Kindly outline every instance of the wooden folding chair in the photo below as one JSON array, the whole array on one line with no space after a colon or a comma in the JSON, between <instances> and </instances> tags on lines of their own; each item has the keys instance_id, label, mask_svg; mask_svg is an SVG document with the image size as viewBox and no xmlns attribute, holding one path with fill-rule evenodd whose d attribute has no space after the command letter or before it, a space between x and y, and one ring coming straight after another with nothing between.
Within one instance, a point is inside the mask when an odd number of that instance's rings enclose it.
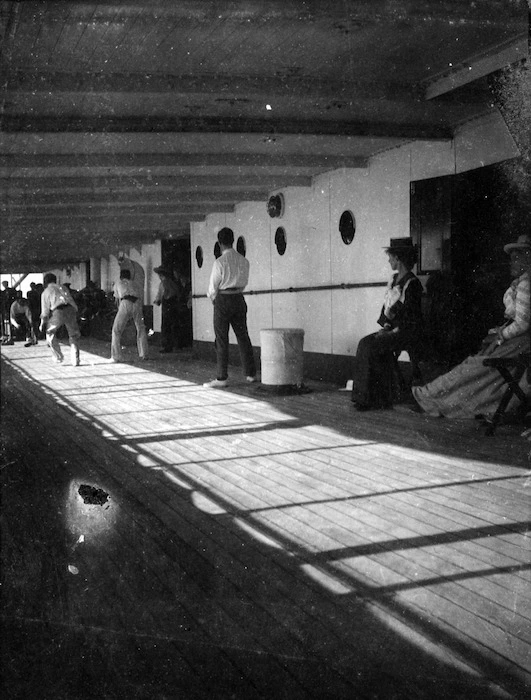
<instances>
[{"instance_id":1,"label":"wooden folding chair","mask_svg":"<svg viewBox=\"0 0 531 700\"><path fill-rule=\"evenodd\" d=\"M512 397L515 396L520 400L520 404L518 408L523 420L530 408L530 403L529 399L521 389L519 383L526 371L529 380L531 377L531 353L523 353L518 356L513 358L488 358L483 361L484 366L496 368L503 378L507 386L493 417L484 419L487 425L485 435L490 436L494 435L497 426L502 419Z\"/></svg>"}]
</instances>

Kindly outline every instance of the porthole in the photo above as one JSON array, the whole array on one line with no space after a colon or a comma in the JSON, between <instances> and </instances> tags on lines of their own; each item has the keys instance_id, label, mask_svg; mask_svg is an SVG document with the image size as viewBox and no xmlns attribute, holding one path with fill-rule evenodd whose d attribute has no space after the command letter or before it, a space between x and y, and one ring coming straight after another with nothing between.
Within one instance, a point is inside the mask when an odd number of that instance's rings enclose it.
<instances>
[{"instance_id":1,"label":"porthole","mask_svg":"<svg viewBox=\"0 0 531 700\"><path fill-rule=\"evenodd\" d=\"M281 257L285 253L287 245L285 229L282 227L278 227L275 234L275 245L278 252Z\"/></svg>"},{"instance_id":2,"label":"porthole","mask_svg":"<svg viewBox=\"0 0 531 700\"><path fill-rule=\"evenodd\" d=\"M195 253L195 257L198 267L201 268L203 264L203 251L201 246L197 246Z\"/></svg>"},{"instance_id":3,"label":"porthole","mask_svg":"<svg viewBox=\"0 0 531 700\"><path fill-rule=\"evenodd\" d=\"M282 217L284 210L284 199L283 195L279 193L279 194L271 196L268 201L267 206L268 213L271 218Z\"/></svg>"},{"instance_id":4,"label":"porthole","mask_svg":"<svg viewBox=\"0 0 531 700\"><path fill-rule=\"evenodd\" d=\"M349 210L345 210L342 214L339 221L339 229L343 242L347 245L351 244L354 238L356 229L356 224L354 216Z\"/></svg>"},{"instance_id":5,"label":"porthole","mask_svg":"<svg viewBox=\"0 0 531 700\"><path fill-rule=\"evenodd\" d=\"M246 255L246 245L245 240L243 236L240 236L237 240L236 249L238 253L245 257Z\"/></svg>"},{"instance_id":6,"label":"porthole","mask_svg":"<svg viewBox=\"0 0 531 700\"><path fill-rule=\"evenodd\" d=\"M221 249L219 243L220 242L216 242L214 248L214 255L217 260L221 255Z\"/></svg>"}]
</instances>

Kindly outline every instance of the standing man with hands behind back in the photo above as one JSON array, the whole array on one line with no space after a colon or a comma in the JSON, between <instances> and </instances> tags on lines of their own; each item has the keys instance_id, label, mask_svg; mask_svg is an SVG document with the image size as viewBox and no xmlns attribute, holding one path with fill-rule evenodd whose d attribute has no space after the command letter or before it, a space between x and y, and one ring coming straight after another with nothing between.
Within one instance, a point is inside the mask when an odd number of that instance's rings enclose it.
<instances>
[{"instance_id":1,"label":"standing man with hands behind back","mask_svg":"<svg viewBox=\"0 0 531 700\"><path fill-rule=\"evenodd\" d=\"M218 240L222 254L214 263L210 278L208 294L214 305L214 326L217 360L217 378L204 384L204 386L220 388L228 385L229 328L232 327L236 336L243 368L248 382L257 382L254 355L247 327L247 305L242 293L248 282L250 264L248 260L233 249L234 233L230 228L224 227L218 233Z\"/></svg>"}]
</instances>

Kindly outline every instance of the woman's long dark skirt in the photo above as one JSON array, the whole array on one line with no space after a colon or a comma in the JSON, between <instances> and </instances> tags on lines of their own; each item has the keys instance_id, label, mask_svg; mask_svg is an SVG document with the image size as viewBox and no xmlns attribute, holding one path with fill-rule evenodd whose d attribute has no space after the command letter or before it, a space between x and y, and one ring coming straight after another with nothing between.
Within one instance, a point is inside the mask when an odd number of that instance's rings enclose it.
<instances>
[{"instance_id":1,"label":"woman's long dark skirt","mask_svg":"<svg viewBox=\"0 0 531 700\"><path fill-rule=\"evenodd\" d=\"M392 406L395 395L395 361L393 355L403 344L404 339L402 333L395 333L380 331L362 338L357 349L354 370L352 395L351 399L359 408L386 408Z\"/></svg>"}]
</instances>

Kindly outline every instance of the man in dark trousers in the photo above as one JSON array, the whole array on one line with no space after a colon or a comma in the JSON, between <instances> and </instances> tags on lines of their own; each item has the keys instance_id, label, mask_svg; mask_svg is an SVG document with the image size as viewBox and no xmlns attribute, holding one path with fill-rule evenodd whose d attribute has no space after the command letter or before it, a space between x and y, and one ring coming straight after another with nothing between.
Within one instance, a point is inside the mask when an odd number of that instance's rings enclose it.
<instances>
[{"instance_id":1,"label":"man in dark trousers","mask_svg":"<svg viewBox=\"0 0 531 700\"><path fill-rule=\"evenodd\" d=\"M182 288L177 283L173 276L172 271L162 266L154 268L154 272L157 273L160 279L159 288L153 303L161 306L162 316L161 341L160 353L169 353L179 348L179 306L182 293Z\"/></svg>"},{"instance_id":2,"label":"man in dark trousers","mask_svg":"<svg viewBox=\"0 0 531 700\"><path fill-rule=\"evenodd\" d=\"M46 341L52 352L53 360L57 363L62 363L64 358L57 336L59 329L65 326L68 334L70 345L71 364L77 367L80 363L79 344L80 332L77 322L77 306L68 288L63 285L58 285L56 276L52 273L46 273L43 278L44 288L41 298L41 318L40 331L46 331Z\"/></svg>"},{"instance_id":3,"label":"man in dark trousers","mask_svg":"<svg viewBox=\"0 0 531 700\"><path fill-rule=\"evenodd\" d=\"M41 301L42 289L39 290L39 286L35 283L31 281L30 288L27 294L27 297L30 308L33 321L33 326L35 337L37 340L39 336L39 323L41 307Z\"/></svg>"},{"instance_id":4,"label":"man in dark trousers","mask_svg":"<svg viewBox=\"0 0 531 700\"><path fill-rule=\"evenodd\" d=\"M218 241L222 255L214 262L210 278L208 294L214 305L214 329L216 342L217 364L217 378L203 385L211 387L226 387L228 382L229 327L232 327L237 339L241 359L247 382L257 382L255 361L247 327L247 305L244 298L243 291L248 282L250 265L246 258L233 249L234 233L230 228L224 227L218 233Z\"/></svg>"}]
</instances>

